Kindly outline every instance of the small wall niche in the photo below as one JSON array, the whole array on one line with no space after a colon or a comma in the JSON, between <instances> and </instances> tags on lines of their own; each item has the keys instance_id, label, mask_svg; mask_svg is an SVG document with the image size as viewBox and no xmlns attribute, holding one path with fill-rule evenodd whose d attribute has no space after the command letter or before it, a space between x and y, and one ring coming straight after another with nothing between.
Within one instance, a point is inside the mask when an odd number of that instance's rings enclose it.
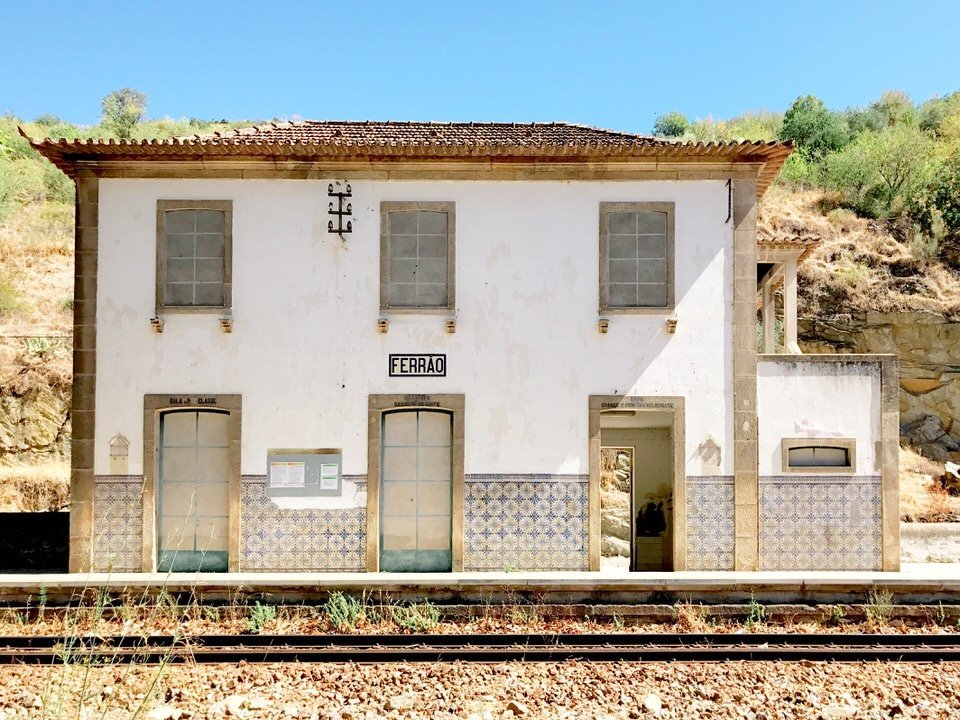
<instances>
[{"instance_id":1,"label":"small wall niche","mask_svg":"<svg viewBox=\"0 0 960 720\"><path fill-rule=\"evenodd\" d=\"M127 475L129 467L129 442L126 437L118 433L109 441L110 457L110 475Z\"/></svg>"}]
</instances>

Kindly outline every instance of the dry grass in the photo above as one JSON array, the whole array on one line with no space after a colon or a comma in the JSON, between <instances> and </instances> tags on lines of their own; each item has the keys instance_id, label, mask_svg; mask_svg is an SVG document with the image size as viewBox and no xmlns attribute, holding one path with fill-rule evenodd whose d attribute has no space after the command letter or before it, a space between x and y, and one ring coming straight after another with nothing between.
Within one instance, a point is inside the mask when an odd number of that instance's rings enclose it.
<instances>
[{"instance_id":1,"label":"dry grass","mask_svg":"<svg viewBox=\"0 0 960 720\"><path fill-rule=\"evenodd\" d=\"M712 628L709 622L707 622L705 608L700 605L695 605L689 602L676 604L676 625L680 632L693 633L703 633L711 631Z\"/></svg>"},{"instance_id":2,"label":"dry grass","mask_svg":"<svg viewBox=\"0 0 960 720\"><path fill-rule=\"evenodd\" d=\"M931 312L953 319L960 319L960 272L938 260L928 260L917 255L912 245L913 231L909 223L881 223L856 217L848 211L831 208L831 198L822 191L794 191L777 186L770 189L762 201L758 220L761 237L808 237L821 239L821 244L809 253L800 270L799 286L801 315L811 316L870 311L890 312L911 311Z\"/></svg>"},{"instance_id":3,"label":"dry grass","mask_svg":"<svg viewBox=\"0 0 960 720\"><path fill-rule=\"evenodd\" d=\"M69 501L69 466L65 461L40 465L26 466L0 467L0 512L33 512L58 511L66 507Z\"/></svg>"},{"instance_id":4,"label":"dry grass","mask_svg":"<svg viewBox=\"0 0 960 720\"><path fill-rule=\"evenodd\" d=\"M33 335L67 335L71 324L72 314L73 268L73 207L61 204L47 203L21 207L0 224L0 273L13 287L17 295L18 307L6 316L0 318L0 334Z\"/></svg>"},{"instance_id":5,"label":"dry grass","mask_svg":"<svg viewBox=\"0 0 960 720\"><path fill-rule=\"evenodd\" d=\"M20 395L43 385L69 387L72 379L71 348L73 273L73 207L65 205L48 203L21 207L0 224L0 277L13 287L15 307L0 318L0 391Z\"/></svg>"},{"instance_id":6,"label":"dry grass","mask_svg":"<svg viewBox=\"0 0 960 720\"><path fill-rule=\"evenodd\" d=\"M952 497L934 483L934 479L940 476L944 471L943 465L930 460L908 447L902 447L900 453L900 511L902 520L917 522L934 522L949 521L960 516L960 497Z\"/></svg>"},{"instance_id":7,"label":"dry grass","mask_svg":"<svg viewBox=\"0 0 960 720\"><path fill-rule=\"evenodd\" d=\"M72 340L68 338L41 338L7 337L0 335L0 393L21 396L42 387L69 389L72 383Z\"/></svg>"}]
</instances>

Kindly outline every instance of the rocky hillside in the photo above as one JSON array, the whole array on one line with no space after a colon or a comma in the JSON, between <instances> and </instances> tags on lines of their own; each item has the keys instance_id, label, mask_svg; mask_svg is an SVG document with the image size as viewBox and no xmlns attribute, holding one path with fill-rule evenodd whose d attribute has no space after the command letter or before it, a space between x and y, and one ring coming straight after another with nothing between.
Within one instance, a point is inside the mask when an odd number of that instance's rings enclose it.
<instances>
[{"instance_id":1,"label":"rocky hillside","mask_svg":"<svg viewBox=\"0 0 960 720\"><path fill-rule=\"evenodd\" d=\"M909 228L896 221L883 222L856 217L851 211L830 208L831 198L822 191L792 191L776 186L765 196L760 213L760 233L770 236L800 236L820 239L820 244L806 256L799 273L800 344L804 352L895 353L901 357L901 434L903 441L934 460L960 459L960 256L948 252L931 258Z\"/></svg>"},{"instance_id":2,"label":"rocky hillside","mask_svg":"<svg viewBox=\"0 0 960 720\"><path fill-rule=\"evenodd\" d=\"M50 203L21 206L0 223L0 278L5 282L1 287L6 311L0 314L0 465L15 463L33 463L64 459L69 453L69 400L71 380L71 335L73 267L72 206Z\"/></svg>"}]
</instances>

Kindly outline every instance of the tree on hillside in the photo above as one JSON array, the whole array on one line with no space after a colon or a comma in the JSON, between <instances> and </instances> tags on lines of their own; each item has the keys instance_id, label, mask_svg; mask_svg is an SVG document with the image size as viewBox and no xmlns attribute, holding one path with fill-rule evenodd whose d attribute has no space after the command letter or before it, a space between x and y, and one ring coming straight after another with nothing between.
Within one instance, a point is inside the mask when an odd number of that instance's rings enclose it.
<instances>
[{"instance_id":1,"label":"tree on hillside","mask_svg":"<svg viewBox=\"0 0 960 720\"><path fill-rule=\"evenodd\" d=\"M728 139L729 128L726 121L714 119L710 114L706 118L697 120L691 124L688 135L694 140L698 142L720 142Z\"/></svg>"},{"instance_id":2,"label":"tree on hillside","mask_svg":"<svg viewBox=\"0 0 960 720\"><path fill-rule=\"evenodd\" d=\"M844 203L864 215L884 216L901 212L915 192L926 182L931 161L932 141L915 125L902 124L889 127L880 132L866 131L839 152L831 154L826 161L826 183L841 193Z\"/></svg>"},{"instance_id":3,"label":"tree on hillside","mask_svg":"<svg viewBox=\"0 0 960 720\"><path fill-rule=\"evenodd\" d=\"M939 165L926 189L918 194L917 204L921 215L921 223L925 229L929 228L933 216L938 214L949 234L960 246L960 154L956 154Z\"/></svg>"},{"instance_id":4,"label":"tree on hillside","mask_svg":"<svg viewBox=\"0 0 960 720\"><path fill-rule=\"evenodd\" d=\"M761 140L766 141L775 140L779 135L783 122L783 114L762 110L755 112L748 112L730 119L727 130L730 140Z\"/></svg>"},{"instance_id":5,"label":"tree on hillside","mask_svg":"<svg viewBox=\"0 0 960 720\"><path fill-rule=\"evenodd\" d=\"M678 138L686 134L691 129L691 124L686 115L677 111L672 111L658 117L655 122L653 130L654 135L659 137Z\"/></svg>"},{"instance_id":6,"label":"tree on hillside","mask_svg":"<svg viewBox=\"0 0 960 720\"><path fill-rule=\"evenodd\" d=\"M818 97L807 95L797 99L785 114L779 136L781 140L793 140L800 150L813 160L821 160L830 152L840 149L849 140L844 122L838 114L830 111Z\"/></svg>"},{"instance_id":7,"label":"tree on hillside","mask_svg":"<svg viewBox=\"0 0 960 720\"><path fill-rule=\"evenodd\" d=\"M35 118L33 122L38 125L45 127L50 127L64 124L64 121L59 117L50 113L46 113Z\"/></svg>"},{"instance_id":8,"label":"tree on hillside","mask_svg":"<svg viewBox=\"0 0 960 720\"><path fill-rule=\"evenodd\" d=\"M874 110L885 119L887 126L893 126L912 123L916 120L917 112L908 94L903 91L893 90L884 92L879 99L870 105L870 109Z\"/></svg>"},{"instance_id":9,"label":"tree on hillside","mask_svg":"<svg viewBox=\"0 0 960 720\"><path fill-rule=\"evenodd\" d=\"M888 118L878 107L872 105L865 108L849 108L842 113L842 117L848 128L849 137L854 139L863 133L868 131L879 132L888 126Z\"/></svg>"},{"instance_id":10,"label":"tree on hillside","mask_svg":"<svg viewBox=\"0 0 960 720\"><path fill-rule=\"evenodd\" d=\"M146 115L147 99L145 95L132 88L123 88L104 97L102 101L102 124L111 130L118 138L129 139L135 126Z\"/></svg>"},{"instance_id":11,"label":"tree on hillside","mask_svg":"<svg viewBox=\"0 0 960 720\"><path fill-rule=\"evenodd\" d=\"M917 127L902 124L890 127L887 131L877 134L872 145L872 155L875 166L883 184L888 209L896 209L895 204L898 199L902 201L919 189L919 185L926 181L930 160L931 144L929 140Z\"/></svg>"},{"instance_id":12,"label":"tree on hillside","mask_svg":"<svg viewBox=\"0 0 960 720\"><path fill-rule=\"evenodd\" d=\"M935 97L922 104L918 112L918 119L921 128L939 138L949 142L960 138L960 96L960 92L955 92L944 97Z\"/></svg>"}]
</instances>

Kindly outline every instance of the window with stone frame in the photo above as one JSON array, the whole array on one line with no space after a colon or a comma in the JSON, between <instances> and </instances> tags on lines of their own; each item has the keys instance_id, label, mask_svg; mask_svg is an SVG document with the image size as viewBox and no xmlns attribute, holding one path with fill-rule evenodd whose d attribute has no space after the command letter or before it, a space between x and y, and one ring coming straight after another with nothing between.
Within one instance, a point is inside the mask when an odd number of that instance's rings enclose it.
<instances>
[{"instance_id":1,"label":"window with stone frame","mask_svg":"<svg viewBox=\"0 0 960 720\"><path fill-rule=\"evenodd\" d=\"M157 311L190 311L221 310L231 307L232 205L231 201L182 201L160 200L157 206Z\"/></svg>"},{"instance_id":2,"label":"window with stone frame","mask_svg":"<svg viewBox=\"0 0 960 720\"><path fill-rule=\"evenodd\" d=\"M397 312L453 312L455 307L455 210L453 202L382 202L381 207L381 310L386 313Z\"/></svg>"},{"instance_id":3,"label":"window with stone frame","mask_svg":"<svg viewBox=\"0 0 960 720\"><path fill-rule=\"evenodd\" d=\"M675 301L674 274L674 203L652 202L634 202L630 203L600 203L600 311L606 313L633 313L654 312L673 309Z\"/></svg>"},{"instance_id":4,"label":"window with stone frame","mask_svg":"<svg viewBox=\"0 0 960 720\"><path fill-rule=\"evenodd\" d=\"M782 454L782 472L790 473L849 474L856 471L856 438L783 438L781 442Z\"/></svg>"}]
</instances>

